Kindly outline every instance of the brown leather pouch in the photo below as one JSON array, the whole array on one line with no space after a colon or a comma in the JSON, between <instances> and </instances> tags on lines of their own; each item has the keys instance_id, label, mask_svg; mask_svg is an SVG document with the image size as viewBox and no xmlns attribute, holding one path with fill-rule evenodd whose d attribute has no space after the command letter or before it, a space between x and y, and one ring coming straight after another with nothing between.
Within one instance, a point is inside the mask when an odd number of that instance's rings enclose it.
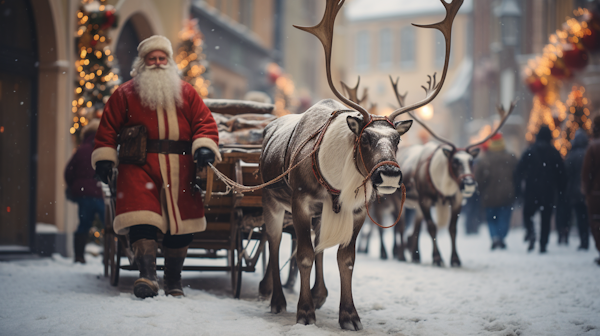
<instances>
[{"instance_id":1,"label":"brown leather pouch","mask_svg":"<svg viewBox=\"0 0 600 336\"><path fill-rule=\"evenodd\" d=\"M122 130L119 136L119 164L128 164L143 165L146 163L147 145L147 128L143 125L137 125L122 129Z\"/></svg>"}]
</instances>

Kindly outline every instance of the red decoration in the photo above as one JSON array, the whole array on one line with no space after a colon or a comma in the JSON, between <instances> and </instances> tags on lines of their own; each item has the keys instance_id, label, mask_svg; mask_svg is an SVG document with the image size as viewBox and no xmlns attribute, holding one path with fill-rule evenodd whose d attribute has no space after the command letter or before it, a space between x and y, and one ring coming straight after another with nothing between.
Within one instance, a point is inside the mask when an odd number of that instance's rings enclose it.
<instances>
[{"instance_id":1,"label":"red decoration","mask_svg":"<svg viewBox=\"0 0 600 336\"><path fill-rule=\"evenodd\" d=\"M551 75L559 79L563 79L567 78L571 76L571 72L570 71L566 66L564 62L561 58L558 58L554 63L553 67L550 69L551 73Z\"/></svg>"},{"instance_id":2,"label":"red decoration","mask_svg":"<svg viewBox=\"0 0 600 336\"><path fill-rule=\"evenodd\" d=\"M563 55L562 59L566 67L569 68L579 70L584 68L588 63L588 58L587 50L583 49L583 45L572 44L568 44L563 46Z\"/></svg>"},{"instance_id":3,"label":"red decoration","mask_svg":"<svg viewBox=\"0 0 600 336\"><path fill-rule=\"evenodd\" d=\"M116 19L115 12L114 10L110 10L105 13L105 22L101 25L101 29L106 29L110 27L115 23Z\"/></svg>"},{"instance_id":4,"label":"red decoration","mask_svg":"<svg viewBox=\"0 0 600 336\"><path fill-rule=\"evenodd\" d=\"M533 77L530 79L528 79L528 85L532 93L536 94L540 94L544 92L545 88L546 88L539 77Z\"/></svg>"}]
</instances>

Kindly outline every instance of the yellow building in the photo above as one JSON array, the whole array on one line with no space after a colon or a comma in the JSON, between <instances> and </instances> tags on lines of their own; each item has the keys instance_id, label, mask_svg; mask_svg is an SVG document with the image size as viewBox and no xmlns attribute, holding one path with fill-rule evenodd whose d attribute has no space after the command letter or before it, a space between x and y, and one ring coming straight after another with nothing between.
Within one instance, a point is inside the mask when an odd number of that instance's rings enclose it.
<instances>
[{"instance_id":1,"label":"yellow building","mask_svg":"<svg viewBox=\"0 0 600 336\"><path fill-rule=\"evenodd\" d=\"M408 91L406 103L411 104L423 99L426 95L420 85L426 85L428 75L432 75L437 71L437 78L440 78L444 60L445 46L443 35L438 30L418 28L410 24L429 24L441 21L445 15L445 9L438 0L377 1L355 0L348 3L345 13L347 21L344 34L347 40L345 52L346 62L345 81L350 86L354 86L360 75L360 88L368 88L369 104L377 104L378 114L388 114L398 105L388 76L400 77L399 90L401 94ZM470 44L471 29L470 20L472 1L465 0L454 22L452 35L451 56L446 81L439 95L430 105L420 110L418 114L441 136L454 140L461 140L458 130L462 129L461 122L470 115L469 104L457 111L450 112L447 105L467 96L472 66ZM419 132L413 130L406 135L410 142L418 143L423 139L417 139Z\"/></svg>"}]
</instances>

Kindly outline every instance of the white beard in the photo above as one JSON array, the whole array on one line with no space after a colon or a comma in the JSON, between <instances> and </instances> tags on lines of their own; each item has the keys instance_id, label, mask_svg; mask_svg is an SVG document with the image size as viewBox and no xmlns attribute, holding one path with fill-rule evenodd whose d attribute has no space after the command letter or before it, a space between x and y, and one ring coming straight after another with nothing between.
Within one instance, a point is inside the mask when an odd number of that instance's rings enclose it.
<instances>
[{"instance_id":1,"label":"white beard","mask_svg":"<svg viewBox=\"0 0 600 336\"><path fill-rule=\"evenodd\" d=\"M175 108L175 106L182 106L183 101L181 91L182 87L180 78L177 71L177 67L171 59L167 65L160 65L146 66L141 59L137 58L134 63L132 72L135 88L140 97L143 106L156 110L159 106L166 110L167 109Z\"/></svg>"}]
</instances>

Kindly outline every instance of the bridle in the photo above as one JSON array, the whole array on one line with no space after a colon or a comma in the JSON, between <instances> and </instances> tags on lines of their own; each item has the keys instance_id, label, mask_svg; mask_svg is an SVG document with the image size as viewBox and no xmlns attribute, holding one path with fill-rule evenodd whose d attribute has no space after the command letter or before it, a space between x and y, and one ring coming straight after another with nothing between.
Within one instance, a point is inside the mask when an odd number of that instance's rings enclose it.
<instances>
[{"instance_id":1,"label":"bridle","mask_svg":"<svg viewBox=\"0 0 600 336\"><path fill-rule=\"evenodd\" d=\"M459 186L461 185L462 179L466 177L470 177L474 179L474 174L471 173L463 174L457 176L452 168L452 159L454 156L454 154L460 151L466 151L466 149L453 147L451 155L448 159L448 163L447 167L449 175L455 182ZM429 156L425 161L426 165L426 174L428 183L438 196L443 199L447 197L440 192L435 186L432 180L430 169L432 159L435 154L439 149L443 147L443 144L440 144ZM422 164L421 160L420 166Z\"/></svg>"},{"instance_id":2,"label":"bridle","mask_svg":"<svg viewBox=\"0 0 600 336\"><path fill-rule=\"evenodd\" d=\"M384 165L391 165L400 168L399 164L395 161L388 160L380 162L369 171L365 163L360 145L361 139L366 128L376 121L386 121L394 128L393 122L386 116L369 115L369 121L363 127L357 136L354 143L353 150L353 155L355 166L364 179L360 186L356 188L355 195L357 195L360 188L363 187L365 195L365 205L368 216L375 224L382 228L391 228L397 224L401 216L406 194L405 188L403 184L401 185L402 195L402 205L398 217L393 225L385 227L376 222L370 215L368 206L367 191L366 184L370 179L374 172L380 167ZM318 149L322 142L324 135L332 120L342 112L355 112L352 110L338 110L333 112L331 117L322 129L316 142L313 148L315 149L311 155L312 161L312 169L316 179L332 196L333 210L337 214L341 209L339 202L339 197L341 190L335 188L325 180L319 168L318 157ZM359 156L365 172L368 172L365 176L359 167L358 160Z\"/></svg>"}]
</instances>

